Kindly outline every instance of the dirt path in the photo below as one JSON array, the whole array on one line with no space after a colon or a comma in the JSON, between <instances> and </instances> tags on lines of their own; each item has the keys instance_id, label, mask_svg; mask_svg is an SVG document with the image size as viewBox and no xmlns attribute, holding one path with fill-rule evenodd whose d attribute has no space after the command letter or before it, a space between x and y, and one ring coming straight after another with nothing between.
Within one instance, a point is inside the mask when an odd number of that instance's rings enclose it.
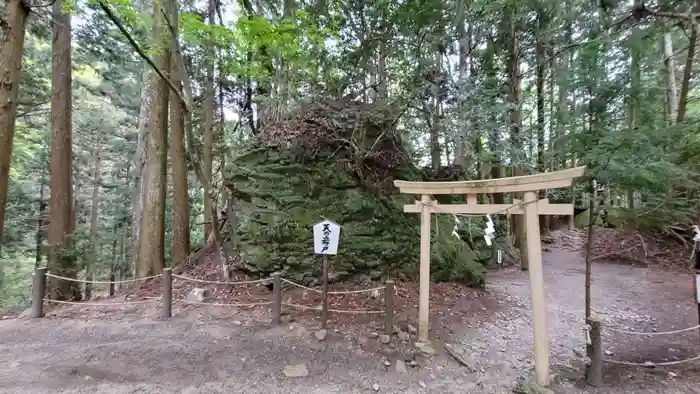
<instances>
[{"instance_id":1,"label":"dirt path","mask_svg":"<svg viewBox=\"0 0 700 394\"><path fill-rule=\"evenodd\" d=\"M698 319L691 276L636 267L601 263L593 265L592 307L603 320L604 348L608 359L641 363L648 361L663 362L684 359L700 354L700 344L697 331L667 336L634 336L612 332L605 327L633 331L660 332L695 326ZM585 334L583 330L584 302L584 265L579 252L556 250L544 254L551 369L557 376L554 390L558 393L574 394L579 393L699 393L700 362L661 368L644 368L605 364L605 387L593 389L582 384ZM491 289L506 307L495 313L494 319L471 332L465 332L461 341L464 347L473 349L475 360L485 372L484 382L492 382L492 386L486 392L498 392L502 380L513 382L525 373L533 374L530 316L529 284L524 273L518 271L498 272L490 277Z\"/></svg>"},{"instance_id":2,"label":"dirt path","mask_svg":"<svg viewBox=\"0 0 700 394\"><path fill-rule=\"evenodd\" d=\"M185 316L162 321L148 317L113 320L45 318L40 320L10 319L0 321L0 350L4 355L0 361L0 393L267 393L367 393L371 392L390 393L510 393L518 378L533 373L528 274L513 270L491 274L487 288L488 296L500 306L486 319L456 321L446 332L449 341L469 349L472 372L443 353L432 359L415 358L416 367L407 362L407 372L396 372L396 360L413 359L413 355L401 345L385 347L364 335L331 332L323 343L316 340L312 332L295 322L272 328L232 319L206 320ZM583 366L575 351L583 348L583 264L579 252L552 249L545 257L550 337L550 358L553 371L559 375L554 390L558 393L699 393L700 362L671 368L641 369L606 364L605 387L593 390L580 384ZM606 325L639 331L664 331L691 326L697 323L691 278L684 275L626 266L595 264L593 306L602 316ZM605 347L611 359L639 362L681 359L700 353L698 332L666 337L629 337L605 331ZM284 366L306 364L308 377L286 378L282 372Z\"/></svg>"}]
</instances>

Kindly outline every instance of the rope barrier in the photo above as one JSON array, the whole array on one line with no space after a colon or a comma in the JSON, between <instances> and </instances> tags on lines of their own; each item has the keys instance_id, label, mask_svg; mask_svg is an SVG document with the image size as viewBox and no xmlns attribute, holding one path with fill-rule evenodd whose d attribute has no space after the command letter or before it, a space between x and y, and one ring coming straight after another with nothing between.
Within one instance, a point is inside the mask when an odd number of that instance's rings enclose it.
<instances>
[{"instance_id":1,"label":"rope barrier","mask_svg":"<svg viewBox=\"0 0 700 394\"><path fill-rule=\"evenodd\" d=\"M172 299L172 293L170 282L175 278L185 281L216 285L240 285L262 283L270 283L274 278L268 278L246 281L211 281L174 274L169 271L160 274L142 278L118 281L89 281L65 277L48 273L44 268L44 276L79 283L105 284L128 283L143 281L163 276L166 280L164 290L168 296L166 300L163 296L127 302L109 303L96 303L76 301L63 301L44 298L37 298L46 302L59 304L102 307L113 307L145 304L160 300L169 301L164 303L163 315L171 318L171 302L178 302L189 305L211 306L218 307L252 307L273 305L273 314L276 308L279 315L279 306L283 305L303 310L322 311L321 307L314 307L288 302L280 302L279 297L275 300L251 303L221 303L195 302L184 299ZM328 312L335 313L359 315L364 314L385 314L385 310L360 310L338 309L328 309ZM344 295L364 293L370 293L388 288L381 286L367 289L327 292L332 295ZM311 288L284 278L280 278L282 281L315 293L324 293L320 290ZM40 309L35 315L40 318L42 314ZM42 305L38 301L36 305ZM43 294L43 289L39 292Z\"/></svg>"},{"instance_id":2,"label":"rope barrier","mask_svg":"<svg viewBox=\"0 0 700 394\"><path fill-rule=\"evenodd\" d=\"M694 357L686 359L666 362L660 362L656 363L648 361L644 363L638 363L622 361L608 359L604 359L603 361L614 364L632 366L639 366L650 367L675 365L700 360L700 355Z\"/></svg>"},{"instance_id":3,"label":"rope barrier","mask_svg":"<svg viewBox=\"0 0 700 394\"><path fill-rule=\"evenodd\" d=\"M451 214L454 216L470 218L473 217L483 217L487 214L477 214L461 213L457 213L447 212L441 208L441 205L450 205L448 204L437 204L433 201L427 204L420 201L417 201L418 204L431 206L437 211L444 214L447 213ZM537 203L541 199L537 199L532 201L527 202L523 201L519 201L518 203L512 203L505 208L489 214L490 215L496 215L501 214L510 210L517 207L523 207L533 203Z\"/></svg>"},{"instance_id":4,"label":"rope barrier","mask_svg":"<svg viewBox=\"0 0 700 394\"><path fill-rule=\"evenodd\" d=\"M385 312L382 310L356 310L334 309L328 309L328 312L336 313L357 314L380 314ZM319 307L313 307L297 304L282 302L282 306L283 305L303 310L309 310L320 311L323 310Z\"/></svg>"},{"instance_id":5,"label":"rope barrier","mask_svg":"<svg viewBox=\"0 0 700 394\"><path fill-rule=\"evenodd\" d=\"M140 278L129 279L117 281L91 281L72 278L55 275L48 272L46 274L47 277L51 277L62 280L73 282L89 284L118 284L131 283L143 281L160 277L163 275L159 274L151 276Z\"/></svg>"},{"instance_id":6,"label":"rope barrier","mask_svg":"<svg viewBox=\"0 0 700 394\"><path fill-rule=\"evenodd\" d=\"M377 287L368 289L364 289L343 291L329 291L328 294L331 295L340 295L349 294L366 293L386 289L383 285L382 287ZM308 291L319 293L322 293L322 290L311 288L289 280L282 278L282 281L297 287L299 287Z\"/></svg>"},{"instance_id":7,"label":"rope barrier","mask_svg":"<svg viewBox=\"0 0 700 394\"><path fill-rule=\"evenodd\" d=\"M273 303L271 302L247 303L246 304L240 303L225 304L223 303L215 303L195 302L189 301L182 299L174 301L190 305L214 306L221 307L242 307L261 306L270 305Z\"/></svg>"},{"instance_id":8,"label":"rope barrier","mask_svg":"<svg viewBox=\"0 0 700 394\"><path fill-rule=\"evenodd\" d=\"M85 302L67 301L55 300L44 298L43 301L59 304L77 305L86 306L124 306L149 303L162 299L159 296L158 298L146 300L142 300L120 303L91 303Z\"/></svg>"},{"instance_id":9,"label":"rope barrier","mask_svg":"<svg viewBox=\"0 0 700 394\"><path fill-rule=\"evenodd\" d=\"M695 326L686 328L672 331L660 332L643 332L629 331L617 329L608 326L608 330L619 333L631 335L655 336L658 335L667 335L676 334L688 331L696 330L700 329L700 325Z\"/></svg>"},{"instance_id":10,"label":"rope barrier","mask_svg":"<svg viewBox=\"0 0 700 394\"><path fill-rule=\"evenodd\" d=\"M171 274L172 277L186 281L201 283L219 285L240 285L261 283L266 282L270 282L271 280L270 278L254 280L246 281L212 281L183 276L175 274Z\"/></svg>"}]
</instances>

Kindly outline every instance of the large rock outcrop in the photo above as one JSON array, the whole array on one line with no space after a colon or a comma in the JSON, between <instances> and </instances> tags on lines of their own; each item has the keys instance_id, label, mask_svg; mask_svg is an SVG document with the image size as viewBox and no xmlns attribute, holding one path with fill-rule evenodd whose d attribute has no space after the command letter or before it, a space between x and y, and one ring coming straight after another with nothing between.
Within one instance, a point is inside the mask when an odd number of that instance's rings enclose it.
<instances>
[{"instance_id":1,"label":"large rock outcrop","mask_svg":"<svg viewBox=\"0 0 700 394\"><path fill-rule=\"evenodd\" d=\"M425 176L413 163L395 129L396 113L390 108L350 101L335 101L307 105L293 118L267 125L227 169L227 186L235 197L237 244L242 269L263 274L279 271L284 275L310 284L318 278L321 259L313 254L312 225L325 218L341 224L339 255L331 258L331 276L336 279L377 279L389 277L417 277L419 261L419 215L403 213L403 204L413 202L415 198L400 195L393 185L393 179L420 180ZM475 285L483 284L485 272L476 255L467 245L451 234L454 226L453 218L447 215L433 215L432 270L434 280L453 280Z\"/></svg>"}]
</instances>

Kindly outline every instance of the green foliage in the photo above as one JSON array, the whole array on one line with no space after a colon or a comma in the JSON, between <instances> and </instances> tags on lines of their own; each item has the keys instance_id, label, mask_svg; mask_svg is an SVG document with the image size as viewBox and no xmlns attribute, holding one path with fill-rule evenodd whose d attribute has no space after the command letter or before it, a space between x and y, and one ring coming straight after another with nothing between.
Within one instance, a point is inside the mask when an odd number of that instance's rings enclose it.
<instances>
[{"instance_id":1,"label":"green foliage","mask_svg":"<svg viewBox=\"0 0 700 394\"><path fill-rule=\"evenodd\" d=\"M388 101L400 108L392 115L411 160L421 166L431 162L431 153L438 150L441 164L461 163L466 179L488 176L493 166L520 166L526 173L538 170L537 132L545 133L544 167L563 168L574 160L589 167L586 176L571 190L549 190L552 201L568 202L585 191L588 179L595 178L615 197L635 192L642 195L643 205L608 210L607 221L651 231L664 230L669 224L694 222L698 212L700 140L697 79L693 71L685 121L676 124L676 114L666 114L666 78L660 43L663 34L672 34L676 81L682 78L689 38L675 24L649 17L637 23L615 23L629 15L629 2L607 1L602 5L581 0L520 2L513 0L440 1L426 0L355 2L336 0L311 2L256 2L254 12L223 10L223 26L203 20L205 4L179 4L180 39L197 106L201 105L207 64L216 64L216 91L222 95L225 109L215 115L225 118L215 144L215 162L240 168L241 190L252 195L246 222L241 223L241 238L252 267L265 271L283 269L297 272L301 280L309 279L317 265L309 251L308 225L323 215L338 220L351 237L344 241L354 252L338 259L339 272L381 276L394 269L413 276L417 268L417 218L400 211L401 199L380 200L366 192L330 157L286 157L287 153L244 154L254 141L252 125L264 108L273 112L272 119L280 120L306 102L351 96L365 101ZM93 247L88 235L94 165L98 146L104 166L99 178L98 276L104 276L113 263L125 266L130 252L133 174L144 63L94 0L62 2L74 17L74 106L74 174L75 196L76 229L70 254L81 268ZM35 258L40 196L48 200L48 166L51 24L36 17L28 24L2 253L3 270L0 303L23 307ZM465 244L450 234L454 225L449 215L441 215L435 224L432 279L479 283L492 250L478 241ZM150 55L162 49L169 37L151 41L154 10L144 1L110 0L105 2ZM202 241L202 191L191 176L191 233L194 245ZM538 113L536 43L545 41L544 113ZM520 103L512 101L511 43L517 41ZM688 13L691 4L661 2L652 7ZM200 139L204 113L199 106L193 111L196 139ZM166 248L169 252L171 200L166 207ZM475 219L468 231L479 241L481 228ZM520 125L512 125L514 110L520 110ZM221 190L223 177L217 172L214 189ZM638 71L639 83L632 87L631 80ZM632 58L637 60L639 70L631 70ZM118 255L123 243L128 256Z\"/></svg>"}]
</instances>

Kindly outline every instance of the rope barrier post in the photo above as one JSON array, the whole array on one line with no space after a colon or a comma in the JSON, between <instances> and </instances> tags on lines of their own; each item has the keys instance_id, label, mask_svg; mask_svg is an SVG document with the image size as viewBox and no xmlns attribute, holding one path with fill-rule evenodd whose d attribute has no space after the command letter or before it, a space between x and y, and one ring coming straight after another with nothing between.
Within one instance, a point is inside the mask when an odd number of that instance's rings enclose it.
<instances>
[{"instance_id":1,"label":"rope barrier post","mask_svg":"<svg viewBox=\"0 0 700 394\"><path fill-rule=\"evenodd\" d=\"M385 283L385 319L384 330L386 335L393 335L393 316L394 302L393 298L394 292L394 280L387 280Z\"/></svg>"},{"instance_id":2,"label":"rope barrier post","mask_svg":"<svg viewBox=\"0 0 700 394\"><path fill-rule=\"evenodd\" d=\"M163 271L163 281L162 285L163 297L163 318L172 318L172 268L165 268Z\"/></svg>"},{"instance_id":3,"label":"rope barrier post","mask_svg":"<svg viewBox=\"0 0 700 394\"><path fill-rule=\"evenodd\" d=\"M281 273L272 273L273 285L273 289L272 312L272 324L277 325L281 324L281 318L282 296L282 288Z\"/></svg>"},{"instance_id":4,"label":"rope barrier post","mask_svg":"<svg viewBox=\"0 0 700 394\"><path fill-rule=\"evenodd\" d=\"M698 321L699 325L700 323L700 270L697 269L697 261L696 263L696 267L695 274L693 280L694 280L695 296L695 301L697 305ZM700 256L700 251L697 250L695 251L696 255ZM700 261L700 260L696 259L696 260Z\"/></svg>"},{"instance_id":5,"label":"rope barrier post","mask_svg":"<svg viewBox=\"0 0 700 394\"><path fill-rule=\"evenodd\" d=\"M329 265L327 255L323 255L323 299L322 320L321 325L322 329L327 329L328 311L328 277Z\"/></svg>"},{"instance_id":6,"label":"rope barrier post","mask_svg":"<svg viewBox=\"0 0 700 394\"><path fill-rule=\"evenodd\" d=\"M587 355L590 361L586 367L585 378L587 384L596 387L600 386L602 382L603 351L601 331L601 322L599 318L595 317L592 317L587 321L591 328L590 333L590 343L587 343L586 349L587 351Z\"/></svg>"},{"instance_id":7,"label":"rope barrier post","mask_svg":"<svg viewBox=\"0 0 700 394\"><path fill-rule=\"evenodd\" d=\"M40 318L44 317L43 305L46 289L46 278L47 268L45 267L35 269L34 281L33 285L31 315L32 318Z\"/></svg>"},{"instance_id":8,"label":"rope barrier post","mask_svg":"<svg viewBox=\"0 0 700 394\"><path fill-rule=\"evenodd\" d=\"M110 282L109 287L109 295L110 297L114 297L116 290L115 275L114 271L110 272L109 279Z\"/></svg>"}]
</instances>

